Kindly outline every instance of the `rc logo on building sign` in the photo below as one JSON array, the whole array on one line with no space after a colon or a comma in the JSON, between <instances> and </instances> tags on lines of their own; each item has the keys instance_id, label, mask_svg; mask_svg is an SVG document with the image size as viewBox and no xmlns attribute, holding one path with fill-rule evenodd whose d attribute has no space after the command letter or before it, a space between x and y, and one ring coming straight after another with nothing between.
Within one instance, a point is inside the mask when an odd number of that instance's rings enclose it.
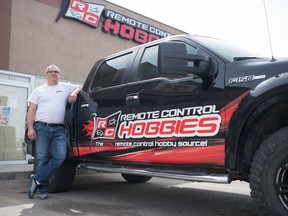
<instances>
[{"instance_id":1,"label":"rc logo on building sign","mask_svg":"<svg viewBox=\"0 0 288 216\"><path fill-rule=\"evenodd\" d=\"M106 6L102 5L95 4L89 3L85 3L79 0L70 0L69 6L68 7L64 15L65 17L77 20L78 21L82 22L96 28L99 26L100 18L102 13Z\"/></svg>"}]
</instances>

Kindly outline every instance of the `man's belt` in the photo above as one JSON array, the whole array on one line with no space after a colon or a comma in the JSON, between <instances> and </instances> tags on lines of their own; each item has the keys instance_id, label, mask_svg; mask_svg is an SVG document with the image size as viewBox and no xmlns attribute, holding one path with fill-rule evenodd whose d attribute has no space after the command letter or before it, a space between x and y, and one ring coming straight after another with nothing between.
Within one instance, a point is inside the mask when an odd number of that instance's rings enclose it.
<instances>
[{"instance_id":1,"label":"man's belt","mask_svg":"<svg viewBox=\"0 0 288 216\"><path fill-rule=\"evenodd\" d=\"M49 123L38 121L36 121L36 124L40 124L45 126L54 127L64 127L64 124L54 123Z\"/></svg>"}]
</instances>

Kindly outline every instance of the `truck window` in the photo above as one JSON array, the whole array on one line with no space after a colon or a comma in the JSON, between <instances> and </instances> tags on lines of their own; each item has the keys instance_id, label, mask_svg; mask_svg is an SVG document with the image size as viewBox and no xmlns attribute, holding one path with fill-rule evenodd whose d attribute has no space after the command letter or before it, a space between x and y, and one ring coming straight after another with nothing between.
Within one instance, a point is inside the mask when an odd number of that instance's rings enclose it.
<instances>
[{"instance_id":1,"label":"truck window","mask_svg":"<svg viewBox=\"0 0 288 216\"><path fill-rule=\"evenodd\" d=\"M131 56L131 53L128 53L119 57L105 61L103 62L97 71L92 83L92 89L109 87L121 84L124 71Z\"/></svg>"},{"instance_id":2,"label":"truck window","mask_svg":"<svg viewBox=\"0 0 288 216\"><path fill-rule=\"evenodd\" d=\"M154 78L158 76L158 63L157 65L158 57L158 46L154 46L152 47L146 48L142 57L139 68L137 76L137 80L144 80Z\"/></svg>"},{"instance_id":3,"label":"truck window","mask_svg":"<svg viewBox=\"0 0 288 216\"><path fill-rule=\"evenodd\" d=\"M140 62L139 68L137 76L137 81L155 78L159 76L158 69L158 52L159 46L157 45L155 46L149 47L145 49L144 53ZM187 54L197 54L198 50L194 47L190 45L186 44ZM190 61L192 62L188 62L189 65L188 66L192 67L194 66L194 62ZM174 78L178 78L180 77L170 76L166 78L168 78L173 79Z\"/></svg>"},{"instance_id":4,"label":"truck window","mask_svg":"<svg viewBox=\"0 0 288 216\"><path fill-rule=\"evenodd\" d=\"M198 52L197 48L194 47L187 44L186 43L187 54L197 54ZM189 60L188 65L189 67L193 67L194 66L194 62L190 61Z\"/></svg>"}]
</instances>

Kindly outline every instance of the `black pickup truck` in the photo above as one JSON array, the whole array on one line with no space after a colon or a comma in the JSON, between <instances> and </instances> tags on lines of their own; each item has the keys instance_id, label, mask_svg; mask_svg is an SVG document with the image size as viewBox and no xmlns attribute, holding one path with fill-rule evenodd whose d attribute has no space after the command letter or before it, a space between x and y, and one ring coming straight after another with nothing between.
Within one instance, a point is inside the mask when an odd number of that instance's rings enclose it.
<instances>
[{"instance_id":1,"label":"black pickup truck","mask_svg":"<svg viewBox=\"0 0 288 216\"><path fill-rule=\"evenodd\" d=\"M132 183L146 182L153 177L158 177L218 183L229 183L235 180L250 182L251 194L261 215L288 215L288 59L278 59L263 57L214 38L186 35L177 35L141 45L107 57L96 62L83 85L83 90L74 105L67 107L66 120L68 157L62 166L50 180L50 192L64 191L72 184L77 166L98 171L121 173L126 181ZM26 140L29 154L33 155L33 143Z\"/></svg>"}]
</instances>

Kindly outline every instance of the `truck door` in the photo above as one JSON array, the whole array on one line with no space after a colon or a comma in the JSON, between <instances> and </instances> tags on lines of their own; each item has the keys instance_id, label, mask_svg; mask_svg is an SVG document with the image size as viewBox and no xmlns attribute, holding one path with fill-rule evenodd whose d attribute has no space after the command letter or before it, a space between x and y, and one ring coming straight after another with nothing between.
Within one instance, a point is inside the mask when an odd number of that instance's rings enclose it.
<instances>
[{"instance_id":1,"label":"truck door","mask_svg":"<svg viewBox=\"0 0 288 216\"><path fill-rule=\"evenodd\" d=\"M83 87L84 92L82 92L77 103L77 106L75 122L76 127L76 146L74 146L74 154L79 155L96 158L99 157L105 157L109 156L106 150L110 150L112 146L110 142L116 138L116 129L121 113L125 112L126 85L122 83L125 72L133 54L132 52L115 57L103 60L94 66Z\"/></svg>"},{"instance_id":2,"label":"truck door","mask_svg":"<svg viewBox=\"0 0 288 216\"><path fill-rule=\"evenodd\" d=\"M177 72L173 72L173 69L160 74L159 65L159 45L143 48L140 59L135 66L138 72L134 82L130 82L127 86L126 104L128 108L128 114L121 119L126 121L120 124L119 135L121 139L129 140L140 149L143 148L150 148L150 151L144 151L121 158L128 160L137 160L143 162L153 163L178 164L210 164L223 166L224 162L224 136L221 130L221 126L222 116L220 111L224 104L223 77L218 72L217 62L204 52L188 44L183 44L186 48L186 53L196 56L203 56L210 61L210 65L207 69L207 76L201 76L197 73ZM199 66L199 62L191 61L188 66Z\"/></svg>"}]
</instances>

